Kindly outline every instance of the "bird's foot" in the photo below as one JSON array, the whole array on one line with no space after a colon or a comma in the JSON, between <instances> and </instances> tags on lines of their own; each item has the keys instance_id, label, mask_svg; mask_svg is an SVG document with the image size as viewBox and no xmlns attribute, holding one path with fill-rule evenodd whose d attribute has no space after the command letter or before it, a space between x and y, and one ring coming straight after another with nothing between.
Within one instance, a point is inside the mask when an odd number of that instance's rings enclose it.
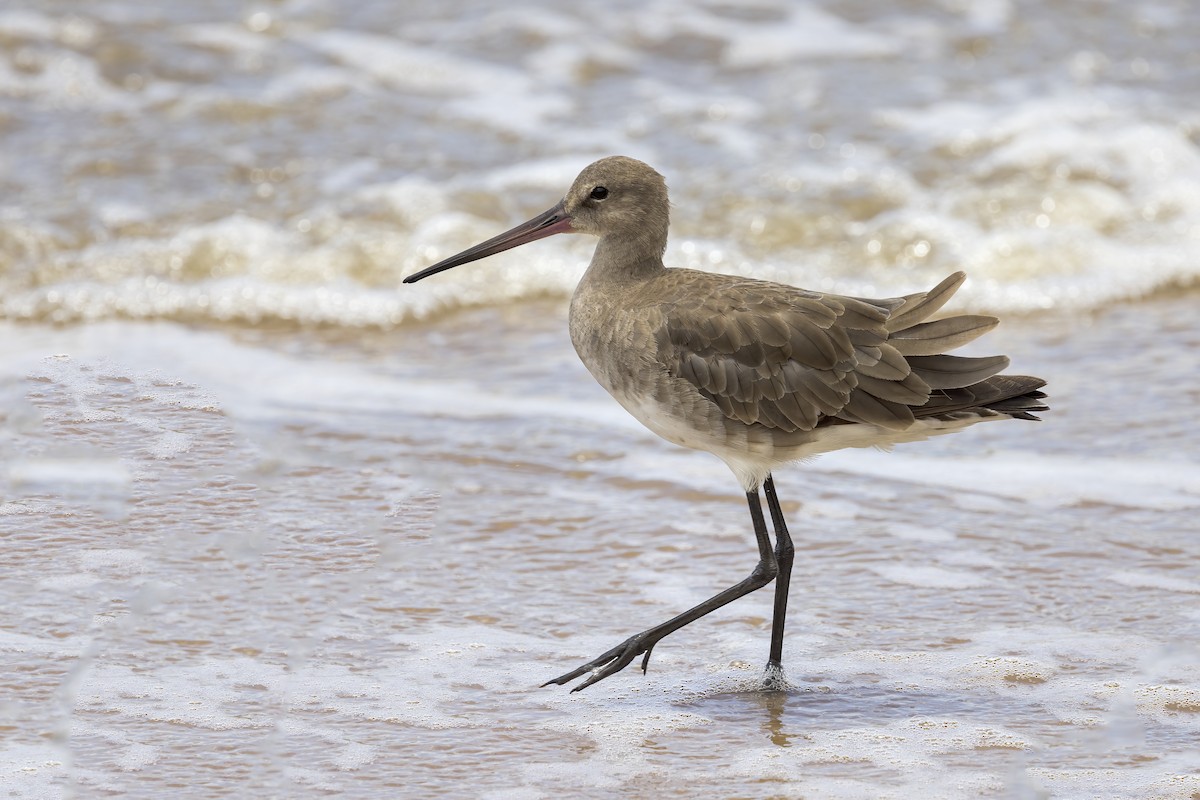
<instances>
[{"instance_id":1,"label":"bird's foot","mask_svg":"<svg viewBox=\"0 0 1200 800\"><path fill-rule=\"evenodd\" d=\"M781 664L773 661L768 663L762 679L762 691L785 691L793 687L786 678Z\"/></svg>"},{"instance_id":2,"label":"bird's foot","mask_svg":"<svg viewBox=\"0 0 1200 800\"><path fill-rule=\"evenodd\" d=\"M641 667L645 674L652 650L661 636L654 636L652 629L632 636L624 642L574 670L547 682L541 685L546 686L552 684L563 685L587 673L591 673L585 681L572 688L571 692L577 692L624 669L639 655L644 654Z\"/></svg>"}]
</instances>

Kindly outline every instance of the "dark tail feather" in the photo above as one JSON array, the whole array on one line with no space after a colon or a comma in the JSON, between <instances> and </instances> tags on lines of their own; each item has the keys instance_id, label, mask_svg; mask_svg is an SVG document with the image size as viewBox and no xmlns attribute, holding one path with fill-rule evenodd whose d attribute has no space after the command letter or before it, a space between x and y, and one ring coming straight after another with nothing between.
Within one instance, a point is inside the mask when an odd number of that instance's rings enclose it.
<instances>
[{"instance_id":1,"label":"dark tail feather","mask_svg":"<svg viewBox=\"0 0 1200 800\"><path fill-rule=\"evenodd\" d=\"M915 418L934 417L957 412L984 409L1011 416L1012 418L1036 421L1040 419L1032 412L1046 411L1048 407L1043 401L1047 395L1039 390L1046 384L1044 380L1032 376L996 375L964 388L934 391L924 405L913 409Z\"/></svg>"}]
</instances>

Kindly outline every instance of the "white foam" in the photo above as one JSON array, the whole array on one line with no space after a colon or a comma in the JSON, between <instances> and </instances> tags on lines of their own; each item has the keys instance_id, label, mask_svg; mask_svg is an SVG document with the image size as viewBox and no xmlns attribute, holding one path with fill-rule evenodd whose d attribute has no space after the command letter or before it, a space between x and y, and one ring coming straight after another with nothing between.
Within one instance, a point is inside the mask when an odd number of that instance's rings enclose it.
<instances>
[{"instance_id":1,"label":"white foam","mask_svg":"<svg viewBox=\"0 0 1200 800\"><path fill-rule=\"evenodd\" d=\"M24 500L0 503L0 516L8 516L28 514L41 514L50 513L56 508L52 504L38 501L27 501Z\"/></svg>"},{"instance_id":2,"label":"white foam","mask_svg":"<svg viewBox=\"0 0 1200 800\"><path fill-rule=\"evenodd\" d=\"M356 73L350 70L331 66L310 66L297 69L286 74L273 78L263 91L264 98L275 104L288 104L310 102L356 90L361 90L364 80Z\"/></svg>"},{"instance_id":3,"label":"white foam","mask_svg":"<svg viewBox=\"0 0 1200 800\"><path fill-rule=\"evenodd\" d=\"M79 707L103 713L134 713L145 719L213 730L227 730L274 727L275 721L266 711L252 712L242 710L231 714L230 709L238 704L247 685L280 686L286 679L285 669L247 658L207 659L198 664L159 667L151 674L122 665L103 663L92 664L81 677L75 689L76 702Z\"/></svg>"},{"instance_id":4,"label":"white foam","mask_svg":"<svg viewBox=\"0 0 1200 800\"><path fill-rule=\"evenodd\" d=\"M590 249L549 242L412 287L398 288L400 277L521 219L536 189L550 206L587 161L617 150L652 161L668 175L676 205L670 263L766 277L834 291L891 294L965 266L973 276L955 306L985 309L1093 308L1198 280L1195 251L1200 238L1200 160L1187 115L1160 113L1140 86L1112 81L1102 56L1081 50L1058 75L1017 76L980 98L946 86L895 92L894 106L869 115L831 93L840 65L913 54L952 66L963 37L995 36L1013 21L1012 3L951 4L937 18L915 11L864 22L839 10L766 1L735 7L659 0L628 16L579 7L405 20L400 33L335 27L307 6L286 26L259 11L240 23L166 18L147 37L147 67L122 76L122 66L93 58L90 47L103 24L122 25L141 17L121 4L97 12L105 22L27 10L0 12L0 32L40 46L21 50L21 68L0 62L0 90L32 113L100 109L140 118L165 157L188 158L191 130L213 138L225 161L252 174L280 171L259 148L225 138L222 127L243 115L293 121L289 152L333 152L320 138L348 112L361 124L379 120L378 147L354 145L344 157L289 159L283 177L254 183L279 201L236 203L252 212L211 223L231 206L224 180L147 195L143 169L164 169L126 154L92 158L65 141L45 160L7 161L23 202L5 209L4 255L20 266L0 276L0 316L65 322L114 317L212 319L250 324L273 317L317 324L392 326L452 308L570 291ZM58 158L90 199L76 224L61 222L46 162ZM1167 104L1190 107L1176 85L1174 51L1151 65ZM1139 24L1152 31L1179 24L1178 11L1150 6L1137 12ZM433 139L447 143L438 159L396 158L387 148L426 147ZM899 151L870 132L880 123L899 130ZM505 193L484 219L480 214L481 188ZM154 65L182 51L190 67L177 73ZM1068 74L1079 59L1096 61L1082 85ZM396 118L434 138L393 134ZM772 70L787 87L785 108L773 88ZM715 81L687 77L719 64ZM794 113L824 103L812 123ZM484 140L495 144L482 158L473 150ZM429 178L403 173L427 163ZM522 207L506 204L516 189Z\"/></svg>"},{"instance_id":5,"label":"white foam","mask_svg":"<svg viewBox=\"0 0 1200 800\"><path fill-rule=\"evenodd\" d=\"M1194 279L1199 273L1186 242L1200 242L1200 152L1180 132L1109 114L1098 132L1094 109L1066 104L1063 109L1014 107L1005 116L958 106L937 110L929 132L898 111L886 118L930 137L933 144L963 136L957 125L979 126L989 137L969 161L979 180L927 189L882 153L858 147L847 168L825 163L793 168L778 181L800 181L812 195L844 192L848 186L900 204L852 227L852 238L881 249L879 263L864 272L859 254L847 261L845 235L797 247L784 240L772 249L748 248L741 238L674 237L667 252L669 264L733 272L852 294L894 295L943 277L948 270L966 267L972 276L955 301L955 309L1028 309L1054 306L1095 307ZM546 208L563 194L575 172L601 152L528 160L441 184L415 177L361 186L382 165L373 158L350 163L324 177L322 190L344 201L300 211L288 226L240 215L187 227L168 237L118 238L74 251L61 249L56 231L26 224L30 244L54 252L55 272L72 278L12 288L0 295L0 313L10 318L68 322L112 317L213 319L246 323L277 318L315 324L389 327L463 305L499 304L545 292L569 293L591 254L591 237L560 237L442 275L413 287L398 287L401 277L511 226L531 211L512 207L486 220L460 211L462 199L487 189L502 198L542 193ZM756 147L758 108L697 94L679 110L690 116L722 108L722 122L704 121L735 150ZM750 195L737 200L734 231L805 227ZM97 206L102 223L115 230L156 224L145 206L113 201ZM1012 178L1015 196L999 198L985 187L1007 175L1052 170L1064 164L1079 174L1047 187ZM703 212L702 197L676 199L678 229ZM557 100L518 116L523 126L566 110ZM922 273L901 281L883 274L898 261ZM1044 229L1028 212L1046 207ZM385 213L386 225L362 221ZM1105 182L1087 176L1101 171L1112 176ZM507 106L520 102L506 96L494 101ZM1048 131L1038 126L1058 112ZM478 114L497 116L476 104Z\"/></svg>"},{"instance_id":6,"label":"white foam","mask_svg":"<svg viewBox=\"0 0 1200 800\"><path fill-rule=\"evenodd\" d=\"M5 651L19 653L35 653L50 658L72 657L77 654L81 645L80 639L76 637L50 639L8 631L0 631L0 651Z\"/></svg>"},{"instance_id":7,"label":"white foam","mask_svg":"<svg viewBox=\"0 0 1200 800\"><path fill-rule=\"evenodd\" d=\"M954 678L970 684L997 687L1011 687L1015 685L1034 685L1043 684L1052 679L1059 670L1051 664L1031 659L1009 656L989 656L977 655L968 662L954 668L952 674Z\"/></svg>"},{"instance_id":8,"label":"white foam","mask_svg":"<svg viewBox=\"0 0 1200 800\"><path fill-rule=\"evenodd\" d=\"M509 69L497 66L491 66L450 55L444 51L412 45L394 37L347 30L330 29L297 35L296 40L359 70L383 84L406 89L455 95L470 91L496 89L511 81L521 83L524 79Z\"/></svg>"},{"instance_id":9,"label":"white foam","mask_svg":"<svg viewBox=\"0 0 1200 800\"><path fill-rule=\"evenodd\" d=\"M52 16L27 9L10 9L0 10L0 32L11 38L37 40L45 42L65 41L75 44L89 44L97 32L96 25L84 17L72 16L64 18Z\"/></svg>"},{"instance_id":10,"label":"white foam","mask_svg":"<svg viewBox=\"0 0 1200 800\"><path fill-rule=\"evenodd\" d=\"M980 105L953 101L920 111L890 110L879 114L883 122L924 136L963 161L971 180L936 187L936 196L920 191L908 198L900 225L919 231L938 248L952 247L960 264L980 283L963 291L963 301L978 304L983 289L992 308L1033 308L1050 305L1095 307L1121 298L1136 297L1173 283L1189 284L1200 275L1196 260L1188 255L1200 238L1200 150L1177 125L1146 121L1134 97L1111 91L1104 96L1069 94ZM869 223L875 238L894 238L900 229L880 218ZM922 209L930 210L935 224L917 222ZM993 189L998 181L1008 188L1001 194ZM937 230L948 222L958 227Z\"/></svg>"},{"instance_id":11,"label":"white foam","mask_svg":"<svg viewBox=\"0 0 1200 800\"><path fill-rule=\"evenodd\" d=\"M42 798L53 800L70 797L64 785L69 755L56 745L48 744L28 744L6 743L0 749L0 780L15 797Z\"/></svg>"},{"instance_id":12,"label":"white foam","mask_svg":"<svg viewBox=\"0 0 1200 800\"><path fill-rule=\"evenodd\" d=\"M65 457L61 458L30 458L11 463L8 468L8 479L18 486L37 487L45 485L78 486L85 490L94 488L98 491L122 491L127 489L130 481L129 472L119 459L94 457L77 458Z\"/></svg>"},{"instance_id":13,"label":"white foam","mask_svg":"<svg viewBox=\"0 0 1200 800\"><path fill-rule=\"evenodd\" d=\"M209 48L232 54L242 55L251 54L258 55L270 49L271 39L261 34L248 30L245 26L228 23L196 23L174 27L171 35L182 43Z\"/></svg>"},{"instance_id":14,"label":"white foam","mask_svg":"<svg viewBox=\"0 0 1200 800\"><path fill-rule=\"evenodd\" d=\"M3 472L3 477L18 493L30 495L47 495L68 503L78 504L98 511L107 518L118 519L125 515L132 486L132 475L121 459L90 452L76 453L66 452L62 454L12 458ZM81 415L92 420L104 418L100 415Z\"/></svg>"},{"instance_id":15,"label":"white foam","mask_svg":"<svg viewBox=\"0 0 1200 800\"><path fill-rule=\"evenodd\" d=\"M836 56L840 58L871 58L893 55L901 50L903 43L895 38L868 31L820 8L805 5L790 7L785 20L753 25L730 24L729 20L715 20L709 32L723 32L730 40L722 57L726 64L735 68L760 67L766 65L776 65L799 59L812 59Z\"/></svg>"},{"instance_id":16,"label":"white foam","mask_svg":"<svg viewBox=\"0 0 1200 800\"><path fill-rule=\"evenodd\" d=\"M114 571L118 573L132 574L144 572L148 569L146 562L148 554L142 551L125 548L106 548L89 550L80 554L80 565L88 569L102 569L106 571Z\"/></svg>"},{"instance_id":17,"label":"white foam","mask_svg":"<svg viewBox=\"0 0 1200 800\"><path fill-rule=\"evenodd\" d=\"M946 459L915 455L902 448L893 453L861 452L843 452L827 454L820 460L823 467L899 481L911 480L908 476L920 476L919 482L979 492L1049 507L1088 503L1130 507L1179 510L1200 507L1200 466L1187 461L1171 462L1155 459L1056 456L1036 453L993 453L984 458L957 457Z\"/></svg>"},{"instance_id":18,"label":"white foam","mask_svg":"<svg viewBox=\"0 0 1200 800\"><path fill-rule=\"evenodd\" d=\"M1133 588L1142 589L1154 589L1189 594L1200 594L1200 581L1186 579L1169 575L1144 572L1122 571L1111 574L1110 578L1117 583Z\"/></svg>"},{"instance_id":19,"label":"white foam","mask_svg":"<svg viewBox=\"0 0 1200 800\"><path fill-rule=\"evenodd\" d=\"M37 71L29 72L14 70L7 60L0 62L0 94L28 98L44 104L71 109L133 110L138 104L126 94L116 89L106 80L99 65L94 59L73 51L54 49L44 54L44 62Z\"/></svg>"},{"instance_id":20,"label":"white foam","mask_svg":"<svg viewBox=\"0 0 1200 800\"><path fill-rule=\"evenodd\" d=\"M10 349L5 354L23 355L5 363L17 376L31 370L65 379L85 398L90 378L77 376L74 365L92 363L120 350L123 358L138 363L142 372L131 377L148 395L185 408L211 409L218 406L250 418L289 409L312 412L324 409L386 414L399 407L425 409L443 415L468 419L511 416L517 407L521 414L578 420L641 432L641 427L618 406L597 396L597 402L565 402L558 397L506 396L485 382L428 381L406 377L392 377L353 363L315 362L273 350L245 347L216 332L195 332L173 326L130 327L125 323L106 323L66 332L56 345L73 353L69 359L44 360L34 355L40 348L15 332L3 341ZM16 464L17 478L45 476L48 482L73 480L86 489L99 481L101 486L127 487L129 474L117 459ZM148 450L155 458L169 458L187 449L191 441L180 432L168 430L155 423L144 428L156 436ZM159 376L166 372L207 388L201 391L185 385L170 387ZM90 405L83 405L81 414L94 414ZM11 513L33 513L22 506Z\"/></svg>"},{"instance_id":21,"label":"white foam","mask_svg":"<svg viewBox=\"0 0 1200 800\"><path fill-rule=\"evenodd\" d=\"M636 22L638 32L660 42L683 36L702 36L722 43L722 62L728 67L742 69L785 64L790 61L836 56L840 58L867 58L895 54L903 45L898 39L869 31L822 9L806 5L774 6L762 9L768 12L764 20L751 21L677 1L653 3Z\"/></svg>"},{"instance_id":22,"label":"white foam","mask_svg":"<svg viewBox=\"0 0 1200 800\"><path fill-rule=\"evenodd\" d=\"M383 85L412 91L435 93L451 98L442 106L442 111L465 121L476 122L490 129L503 129L529 136L544 132L548 118L567 115L574 107L568 94L558 92L536 83L525 73L495 64L488 64L452 55L443 50L418 46L390 37L345 30L328 30L299 35L298 40L360 71Z\"/></svg>"},{"instance_id":23,"label":"white foam","mask_svg":"<svg viewBox=\"0 0 1200 800\"><path fill-rule=\"evenodd\" d=\"M895 564L886 566L872 567L872 571L890 581L925 588L954 589L967 589L984 585L988 582L979 576L969 573L928 566Z\"/></svg>"},{"instance_id":24,"label":"white foam","mask_svg":"<svg viewBox=\"0 0 1200 800\"><path fill-rule=\"evenodd\" d=\"M75 573L47 576L37 582L37 588L50 591L73 592L85 590L99 583L103 579L94 573L88 572Z\"/></svg>"},{"instance_id":25,"label":"white foam","mask_svg":"<svg viewBox=\"0 0 1200 800\"><path fill-rule=\"evenodd\" d=\"M901 523L891 523L885 526L886 533L901 539L938 543L951 542L956 538L956 534L938 527L920 526Z\"/></svg>"}]
</instances>

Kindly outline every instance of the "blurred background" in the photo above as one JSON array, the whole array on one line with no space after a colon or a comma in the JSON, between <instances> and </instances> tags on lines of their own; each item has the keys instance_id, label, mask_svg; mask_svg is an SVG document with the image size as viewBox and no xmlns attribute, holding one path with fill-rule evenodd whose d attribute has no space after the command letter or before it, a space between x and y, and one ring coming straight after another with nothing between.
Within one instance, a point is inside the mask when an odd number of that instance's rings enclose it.
<instances>
[{"instance_id":1,"label":"blurred background","mask_svg":"<svg viewBox=\"0 0 1200 800\"><path fill-rule=\"evenodd\" d=\"M47 3L0 10L0 132L4 193L0 211L0 316L15 321L76 322L115 317L253 322L272 319L349 326L394 326L439 308L570 290L590 250L586 242L554 241L411 293L394 291L401 276L552 204L586 162L617 152L647 160L667 176L676 209L669 263L774 277L818 289L893 292L966 268L971 303L1003 310L1090 309L1196 283L1200 242L1199 16L1190 2L899 2L689 2L674 0L603 5L365 2Z\"/></svg>"},{"instance_id":2,"label":"blurred background","mask_svg":"<svg viewBox=\"0 0 1200 800\"><path fill-rule=\"evenodd\" d=\"M0 0L0 684L0 782L11 797L311 796L540 798L588 793L666 797L1197 797L1200 706L1197 385L1200 314L1200 7L1190 0L898 0L647 0L600 3L539 2ZM566 334L566 300L592 252L586 237L557 237L402 288L401 278L554 205L583 166L611 153L644 159L666 176L674 205L667 264L741 274L854 295L892 296L925 289L958 268L970 276L951 308L999 313L1005 323L972 351L1012 355L1015 371L1048 378L1052 409L1041 424L999 424L891 453L839 453L776 477L799 547L786 663L794 692L755 692L767 644L770 597L750 597L661 643L646 677L631 668L577 696L537 685L743 577L755 560L740 490L720 462L658 442L602 393L575 358Z\"/></svg>"}]
</instances>

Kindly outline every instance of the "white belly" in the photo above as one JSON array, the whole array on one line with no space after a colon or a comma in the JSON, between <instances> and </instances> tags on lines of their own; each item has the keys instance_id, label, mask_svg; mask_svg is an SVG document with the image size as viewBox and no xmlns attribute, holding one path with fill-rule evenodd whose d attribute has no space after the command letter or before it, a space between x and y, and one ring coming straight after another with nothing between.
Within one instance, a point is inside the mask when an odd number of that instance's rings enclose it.
<instances>
[{"instance_id":1,"label":"white belly","mask_svg":"<svg viewBox=\"0 0 1200 800\"><path fill-rule=\"evenodd\" d=\"M918 420L903 432L872 425L855 423L823 426L812 431L788 433L759 425L725 424L714 425L712 414L683 415L676 409L643 397L622 397L614 394L619 403L652 432L675 444L712 453L724 461L747 492L754 491L777 467L845 448L877 447L887 449L897 444L923 440L935 436L953 432L981 421L1006 418L999 414L964 415L953 420L931 419Z\"/></svg>"}]
</instances>

